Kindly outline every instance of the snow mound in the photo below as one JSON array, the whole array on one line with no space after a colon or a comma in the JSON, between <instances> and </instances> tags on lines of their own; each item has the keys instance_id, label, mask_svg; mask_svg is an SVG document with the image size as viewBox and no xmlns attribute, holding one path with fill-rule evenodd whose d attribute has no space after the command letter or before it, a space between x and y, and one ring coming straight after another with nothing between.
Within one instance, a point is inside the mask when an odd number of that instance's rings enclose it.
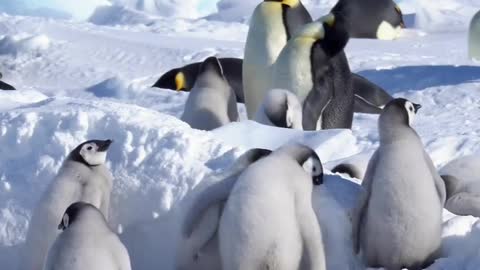
<instances>
[{"instance_id":1,"label":"snow mound","mask_svg":"<svg viewBox=\"0 0 480 270\"><path fill-rule=\"evenodd\" d=\"M99 25L117 25L140 24L146 24L151 22L151 18L146 14L123 6L113 5L111 6L106 6L98 7L89 19L90 22Z\"/></svg>"},{"instance_id":2,"label":"snow mound","mask_svg":"<svg viewBox=\"0 0 480 270\"><path fill-rule=\"evenodd\" d=\"M166 17L186 18L195 19L209 14L215 12L215 1L211 0L191 0L187 1L183 0L109 0L114 4L156 15Z\"/></svg>"},{"instance_id":3,"label":"snow mound","mask_svg":"<svg viewBox=\"0 0 480 270\"><path fill-rule=\"evenodd\" d=\"M117 77L113 77L101 82L86 89L86 91L92 93L98 97L113 97L123 99L127 99L129 96L128 92L130 88L127 82Z\"/></svg>"},{"instance_id":4,"label":"snow mound","mask_svg":"<svg viewBox=\"0 0 480 270\"><path fill-rule=\"evenodd\" d=\"M275 149L285 144L293 141L300 142L316 150L323 163L351 156L357 152L356 139L350 130L343 129L333 130L328 130L313 132L306 132L299 130L287 129L274 127L260 124L250 120L230 124L217 129L212 132L215 136L230 145L246 148L258 148ZM275 134L275 139L272 139L271 134Z\"/></svg>"},{"instance_id":5,"label":"snow mound","mask_svg":"<svg viewBox=\"0 0 480 270\"><path fill-rule=\"evenodd\" d=\"M45 35L37 35L19 34L17 35L9 35L3 36L0 40L0 55L5 54L11 54L15 55L19 53L28 52L38 52L49 49L51 43L49 38Z\"/></svg>"},{"instance_id":6,"label":"snow mound","mask_svg":"<svg viewBox=\"0 0 480 270\"><path fill-rule=\"evenodd\" d=\"M27 91L0 91L0 111L5 111L13 109L20 106L42 101L47 99L48 97L40 92L31 90Z\"/></svg>"},{"instance_id":7,"label":"snow mound","mask_svg":"<svg viewBox=\"0 0 480 270\"><path fill-rule=\"evenodd\" d=\"M436 1L424 0L417 1L416 19L415 23L416 27L428 32L448 32L463 31L467 30L471 19L480 8L480 2L476 0L438 0Z\"/></svg>"}]
</instances>

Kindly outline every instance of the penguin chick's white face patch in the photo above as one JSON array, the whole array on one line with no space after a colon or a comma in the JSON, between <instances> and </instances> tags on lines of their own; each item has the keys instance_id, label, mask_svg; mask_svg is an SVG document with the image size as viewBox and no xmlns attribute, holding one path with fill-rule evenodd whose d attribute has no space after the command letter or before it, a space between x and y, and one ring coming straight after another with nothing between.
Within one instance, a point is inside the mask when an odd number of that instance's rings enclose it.
<instances>
[{"instance_id":1,"label":"penguin chick's white face patch","mask_svg":"<svg viewBox=\"0 0 480 270\"><path fill-rule=\"evenodd\" d=\"M322 165L319 160L315 159L312 157L311 157L304 162L303 167L307 173L313 177L317 177L321 175L322 173Z\"/></svg>"},{"instance_id":2,"label":"penguin chick's white face patch","mask_svg":"<svg viewBox=\"0 0 480 270\"><path fill-rule=\"evenodd\" d=\"M94 166L100 165L105 163L106 161L107 152L106 151L100 152L98 150L98 146L94 143L88 143L84 145L83 145L80 151L80 154L87 164Z\"/></svg>"},{"instance_id":3,"label":"penguin chick's white face patch","mask_svg":"<svg viewBox=\"0 0 480 270\"><path fill-rule=\"evenodd\" d=\"M58 229L66 230L64 229L68 228L69 224L69 216L68 214L64 214L62 221L62 227Z\"/></svg>"},{"instance_id":4,"label":"penguin chick's white face patch","mask_svg":"<svg viewBox=\"0 0 480 270\"><path fill-rule=\"evenodd\" d=\"M392 26L389 22L383 21L379 26L377 29L377 31L376 35L378 39L383 40L392 40L396 39L399 35L400 34L399 31L401 31L401 27L396 28Z\"/></svg>"},{"instance_id":5,"label":"penguin chick's white face patch","mask_svg":"<svg viewBox=\"0 0 480 270\"><path fill-rule=\"evenodd\" d=\"M416 115L415 108L412 102L408 101L406 102L405 103L405 109L407 110L408 118L408 122L410 126L411 126Z\"/></svg>"}]
</instances>

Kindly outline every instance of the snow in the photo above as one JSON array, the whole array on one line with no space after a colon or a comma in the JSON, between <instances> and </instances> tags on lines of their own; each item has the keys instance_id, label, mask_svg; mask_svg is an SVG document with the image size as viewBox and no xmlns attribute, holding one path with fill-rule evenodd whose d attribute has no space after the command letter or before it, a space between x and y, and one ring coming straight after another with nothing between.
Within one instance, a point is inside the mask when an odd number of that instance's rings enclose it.
<instances>
[{"instance_id":1,"label":"snow","mask_svg":"<svg viewBox=\"0 0 480 270\"><path fill-rule=\"evenodd\" d=\"M0 92L0 265L6 269L15 269L34 204L57 171L68 152L86 139L111 139L115 141L108 155L108 164L115 178L112 201L112 225L119 232L131 255L134 269L171 269L176 249L179 223L190 198L199 186L209 184L246 150L253 147L275 148L287 142L299 141L314 147L324 163L327 173L325 184L314 190L314 206L327 243L328 264L334 269L355 269L359 263L351 251L349 216L359 190L358 180L347 179L343 176L329 174L328 170L340 162L350 161L364 168L369 157L378 145L377 116L360 114L355 116L352 131L338 130L314 133L268 127L249 121L234 123L211 132L193 130L179 119L188 94L150 87L164 71L212 56L242 57L250 6L247 1L222 1L218 3L219 14L204 19L189 19L217 12L217 6L191 10L185 7L189 1L176 2L180 10L166 8L164 15L154 8L138 7L136 1L127 1L96 9L101 1L90 1L69 8L56 4L49 6L71 15L73 7L92 11L88 16L73 16L74 20L17 16L0 14L0 64L3 80L15 86L19 91ZM346 49L351 69L379 84L395 96L407 98L423 106L413 124L437 167L441 167L454 159L480 152L480 65L468 59L466 29L463 23L480 8L475 0L444 0L448 5L425 4L412 0L402 0L398 4L409 13L416 13L420 29L407 29L397 41L351 40ZM477 218L456 216L445 210L442 258L428 269L479 269L480 226ZM329 9L335 1L310 1L305 5L316 14ZM24 1L0 1L0 10L12 14L28 14L13 11L12 3L20 5ZM240 112L245 120L245 109L241 104ZM227 19L212 19L222 13ZM244 5L245 9L237 9L235 5ZM418 3L422 11L416 12Z\"/></svg>"}]
</instances>

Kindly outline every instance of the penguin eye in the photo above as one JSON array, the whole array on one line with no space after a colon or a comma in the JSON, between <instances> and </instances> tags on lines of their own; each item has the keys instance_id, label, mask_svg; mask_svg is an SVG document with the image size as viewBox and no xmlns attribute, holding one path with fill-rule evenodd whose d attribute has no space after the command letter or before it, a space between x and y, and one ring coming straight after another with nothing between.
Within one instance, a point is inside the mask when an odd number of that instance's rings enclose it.
<instances>
[{"instance_id":1,"label":"penguin eye","mask_svg":"<svg viewBox=\"0 0 480 270\"><path fill-rule=\"evenodd\" d=\"M87 150L91 151L93 148L92 146L89 146L88 145Z\"/></svg>"}]
</instances>

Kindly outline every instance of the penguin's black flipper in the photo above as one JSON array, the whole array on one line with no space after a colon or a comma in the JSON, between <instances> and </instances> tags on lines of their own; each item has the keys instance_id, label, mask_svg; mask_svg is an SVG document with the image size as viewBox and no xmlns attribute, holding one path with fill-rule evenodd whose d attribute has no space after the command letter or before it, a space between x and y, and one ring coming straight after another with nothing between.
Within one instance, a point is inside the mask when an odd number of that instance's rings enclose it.
<instances>
[{"instance_id":1,"label":"penguin's black flipper","mask_svg":"<svg viewBox=\"0 0 480 270\"><path fill-rule=\"evenodd\" d=\"M0 89L3 90L16 90L13 86L2 81L0 81Z\"/></svg>"},{"instance_id":2,"label":"penguin's black flipper","mask_svg":"<svg viewBox=\"0 0 480 270\"><path fill-rule=\"evenodd\" d=\"M380 114L384 106L394 98L387 93L384 89L377 85L371 82L367 79L357 74L352 73L352 81L355 97L354 112L359 113Z\"/></svg>"}]
</instances>

